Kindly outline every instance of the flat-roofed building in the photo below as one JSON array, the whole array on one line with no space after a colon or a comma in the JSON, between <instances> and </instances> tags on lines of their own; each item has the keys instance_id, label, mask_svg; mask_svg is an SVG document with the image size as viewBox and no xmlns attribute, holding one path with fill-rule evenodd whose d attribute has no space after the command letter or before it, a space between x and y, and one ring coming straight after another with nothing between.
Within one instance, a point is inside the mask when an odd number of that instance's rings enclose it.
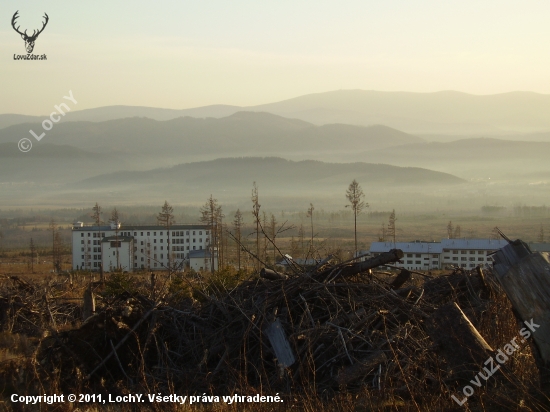
<instances>
[{"instance_id":1,"label":"flat-roofed building","mask_svg":"<svg viewBox=\"0 0 550 412\"><path fill-rule=\"evenodd\" d=\"M210 246L211 234L208 225L172 225L169 230L162 226L155 225L145 226L124 226L112 224L107 226L101 226L85 225L80 222L73 225L72 236L72 262L73 269L99 271L102 265L105 272L113 265L112 254L104 255L103 250L106 246L102 240L108 238L109 242L124 239L124 252L119 250L119 265L129 271L142 269L159 270L167 270L169 260L172 267L176 267L183 270L190 262L190 253L194 251L208 250ZM123 253L125 258L125 265L120 263ZM131 256L130 261L126 261L126 256ZM215 270L217 270L217 256L215 262ZM126 250L127 245L131 247L131 251ZM210 265L204 269L209 271ZM111 248L111 243L107 243L108 247ZM119 248L123 248L122 242Z\"/></svg>"}]
</instances>

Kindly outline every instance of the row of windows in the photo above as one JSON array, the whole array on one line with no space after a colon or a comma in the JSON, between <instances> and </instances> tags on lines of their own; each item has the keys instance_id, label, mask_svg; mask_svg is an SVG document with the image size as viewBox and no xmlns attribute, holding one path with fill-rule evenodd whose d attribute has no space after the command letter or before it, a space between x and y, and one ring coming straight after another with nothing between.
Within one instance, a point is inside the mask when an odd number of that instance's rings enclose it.
<instances>
[{"instance_id":1,"label":"row of windows","mask_svg":"<svg viewBox=\"0 0 550 412\"><path fill-rule=\"evenodd\" d=\"M196 235L196 231L176 231L172 231L172 236L184 236L184 232L188 236L192 232L192 235ZM96 232L88 232L88 237L94 237L92 238L100 237L100 233ZM123 232L119 232L121 236L132 236L132 233L132 232L121 231ZM144 233L148 234L145 236L150 236L151 232L144 232L140 232L140 236L144 236ZM159 232L159 236L163 236L164 231ZM133 236L137 236L138 232L134 231ZM157 236L157 231L153 232L153 236ZM85 237L85 233L81 232L81 237ZM203 231L198 231L200 236L203 234ZM101 233L101 237L105 237L105 233ZM205 233L207 236L209 231L205 231ZM168 231L167 234L168 236Z\"/></svg>"},{"instance_id":2,"label":"row of windows","mask_svg":"<svg viewBox=\"0 0 550 412\"><path fill-rule=\"evenodd\" d=\"M469 254L467 253L474 255L476 254L481 255L485 255L486 251L482 250L474 251L476 250L469 250L471 251L463 250L455 250L443 249L443 252L452 252L452 254L461 254Z\"/></svg>"}]
</instances>

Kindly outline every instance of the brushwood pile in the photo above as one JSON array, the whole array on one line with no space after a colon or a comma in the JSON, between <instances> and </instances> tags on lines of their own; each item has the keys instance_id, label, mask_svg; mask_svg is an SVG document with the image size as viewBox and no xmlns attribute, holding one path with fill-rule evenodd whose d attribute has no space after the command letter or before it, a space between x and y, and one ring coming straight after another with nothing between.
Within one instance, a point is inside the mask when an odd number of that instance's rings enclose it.
<instances>
[{"instance_id":1,"label":"brushwood pile","mask_svg":"<svg viewBox=\"0 0 550 412\"><path fill-rule=\"evenodd\" d=\"M395 250L388 254L365 262L332 263L328 258L308 270L299 267L284 275L267 269L229 288L203 278L187 278L186 274L158 275L155 282L145 277L133 284L108 289L100 282L88 283L86 291L93 293L95 307L91 315L82 320L82 300L64 298L75 286L68 280L40 284L9 277L3 280L0 297L0 325L3 333L24 334L32 338L36 346L27 361L3 366L1 378L15 387L25 387L29 394L40 393L51 385L67 393L161 393L210 394L259 393L286 396L307 391L325 395L366 390L374 396L415 401L436 397L462 396L460 390L483 367L483 363L475 365L453 358L448 336L454 324L441 321L442 308L458 306L462 313L493 347L497 348L504 333L517 330L517 323L510 306L489 268L470 271L455 268L437 276L403 270L390 273L377 268L399 260L403 252ZM494 397L504 404L520 384L512 379L496 375L478 391L494 393ZM526 344L509 368L519 368L525 361L532 370L531 349Z\"/></svg>"}]
</instances>

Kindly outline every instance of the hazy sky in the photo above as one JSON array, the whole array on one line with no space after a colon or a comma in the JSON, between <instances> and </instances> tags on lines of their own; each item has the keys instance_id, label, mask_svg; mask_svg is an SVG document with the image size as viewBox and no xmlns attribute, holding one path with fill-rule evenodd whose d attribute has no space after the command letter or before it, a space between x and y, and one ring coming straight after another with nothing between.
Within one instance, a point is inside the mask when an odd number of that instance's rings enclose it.
<instances>
[{"instance_id":1,"label":"hazy sky","mask_svg":"<svg viewBox=\"0 0 550 412\"><path fill-rule=\"evenodd\" d=\"M550 94L550 2L543 0L444 0L270 1L166 1L24 1L3 0L0 4L0 113L45 114L71 89L80 109L116 104L184 108L213 104L252 105L272 102L305 94L340 89L365 89L426 92L454 90L477 94L489 94L520 90ZM34 54L47 54L47 61L14 61L13 54L26 54L23 39L11 28L11 17L17 9L20 15L19 24L30 31L40 27L43 13L48 12L51 21L36 42Z\"/></svg>"}]
</instances>

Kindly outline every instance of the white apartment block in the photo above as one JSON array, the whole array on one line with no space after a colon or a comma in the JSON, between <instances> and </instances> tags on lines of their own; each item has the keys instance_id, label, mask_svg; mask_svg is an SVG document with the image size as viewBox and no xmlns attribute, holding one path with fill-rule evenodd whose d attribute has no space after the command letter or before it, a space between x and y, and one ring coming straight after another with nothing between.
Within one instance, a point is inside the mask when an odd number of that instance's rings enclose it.
<instances>
[{"instance_id":1,"label":"white apartment block","mask_svg":"<svg viewBox=\"0 0 550 412\"><path fill-rule=\"evenodd\" d=\"M112 224L108 226L86 226L80 222L73 224L72 237L72 265L75 270L85 269L95 271L99 271L102 265L105 272L120 266L123 270L130 271L143 269L152 270L164 270L168 269L169 257L172 266L176 265L182 270L189 266L192 258L194 266L207 270L211 268L209 252L198 255L192 251L208 251L211 237L209 227L205 225L172 225L169 230L162 226L123 226ZM204 264L200 266L197 255L202 257ZM214 267L217 271L217 257Z\"/></svg>"},{"instance_id":2,"label":"white apartment block","mask_svg":"<svg viewBox=\"0 0 550 412\"><path fill-rule=\"evenodd\" d=\"M440 242L427 242L416 241L412 242L383 242L372 242L369 252L373 256L377 256L392 249L401 249L405 256L399 261L391 265L410 270L428 270L440 268L441 264L440 259L442 247Z\"/></svg>"},{"instance_id":3,"label":"white apartment block","mask_svg":"<svg viewBox=\"0 0 550 412\"><path fill-rule=\"evenodd\" d=\"M425 242L421 241L407 242L373 242L368 252L372 256L377 256L392 249L401 249L405 256L399 261L392 265L409 270L424 270L443 269L447 267L454 266L470 269L474 268L479 265L484 266L493 262L491 254L508 244L505 240L479 239L444 239L440 242ZM362 254L366 253L366 250L359 253Z\"/></svg>"}]
</instances>

